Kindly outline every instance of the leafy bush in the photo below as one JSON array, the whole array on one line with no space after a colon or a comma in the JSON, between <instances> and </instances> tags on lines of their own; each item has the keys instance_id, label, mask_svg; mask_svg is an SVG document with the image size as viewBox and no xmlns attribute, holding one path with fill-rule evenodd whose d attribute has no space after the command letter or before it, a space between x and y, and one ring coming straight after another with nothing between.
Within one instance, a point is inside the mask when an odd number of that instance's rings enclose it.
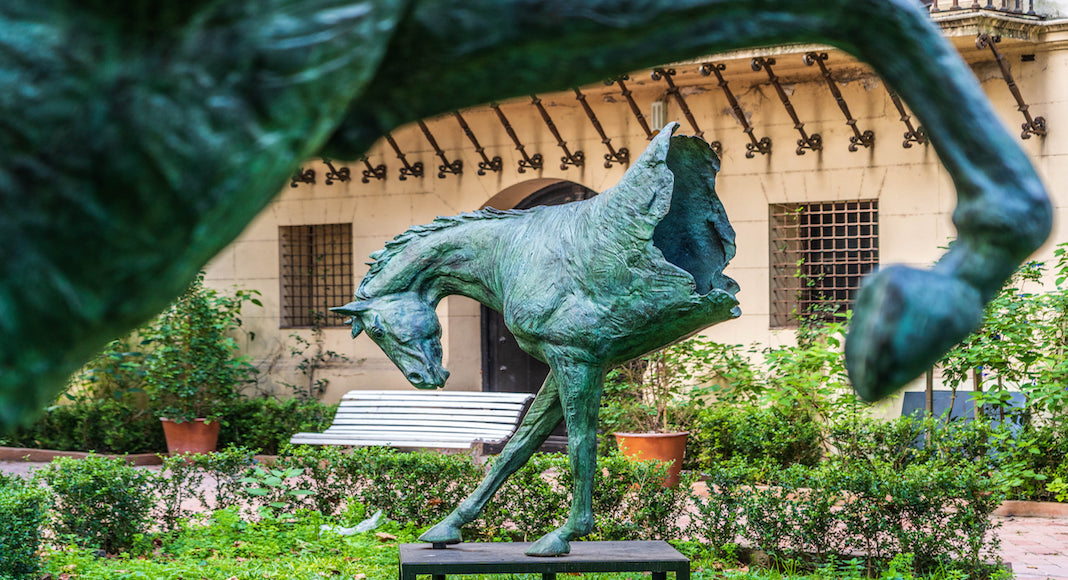
<instances>
[{"instance_id":1,"label":"leafy bush","mask_svg":"<svg viewBox=\"0 0 1068 580\"><path fill-rule=\"evenodd\" d=\"M133 453L162 453L167 450L159 420L155 414L125 397L120 400L109 399L95 400L88 399L49 408L37 422L0 439L0 445L74 451L93 451L110 454ZM239 446L267 454L276 454L294 433L304 431L323 431L331 422L338 406L315 401L279 400L262 398L233 400L222 411L222 421L227 425L220 433L220 447Z\"/></svg>"},{"instance_id":2,"label":"leafy bush","mask_svg":"<svg viewBox=\"0 0 1068 580\"><path fill-rule=\"evenodd\" d=\"M325 404L316 400L255 398L231 401L222 412L222 419L226 427L220 431L219 447L238 446L254 450L260 453L274 455L286 444L294 433L323 431L331 424L337 409L337 404Z\"/></svg>"},{"instance_id":3,"label":"leafy bush","mask_svg":"<svg viewBox=\"0 0 1068 580\"><path fill-rule=\"evenodd\" d=\"M37 553L41 543L40 530L47 520L48 496L45 491L28 484L18 477L0 478L0 578L22 579L36 578L39 564Z\"/></svg>"},{"instance_id":4,"label":"leafy bush","mask_svg":"<svg viewBox=\"0 0 1068 580\"><path fill-rule=\"evenodd\" d=\"M792 415L782 407L763 408L748 406L738 407L719 405L704 410L700 413L687 444L688 467L692 469L707 469L716 463L737 458L759 463L770 462L783 466L792 464L813 465L818 462L822 454L821 443L821 428L808 415Z\"/></svg>"},{"instance_id":5,"label":"leafy bush","mask_svg":"<svg viewBox=\"0 0 1068 580\"><path fill-rule=\"evenodd\" d=\"M204 287L202 271L185 292L147 328L144 341L153 347L145 359L144 378L146 391L158 415L182 422L197 418L220 419L227 404L237 398L240 386L254 381L253 376L257 371L245 356L239 356L239 347L232 335L241 325L241 308L246 301L260 306L256 291L237 290L232 296Z\"/></svg>"},{"instance_id":6,"label":"leafy bush","mask_svg":"<svg viewBox=\"0 0 1068 580\"><path fill-rule=\"evenodd\" d=\"M90 455L86 459L58 458L47 466L35 472L34 480L45 484L51 490L55 505L53 527L58 535L70 535L79 545L99 548L111 553L130 548L137 535L147 532L149 520L148 516L155 499L152 489L152 474L132 467L122 460Z\"/></svg>"},{"instance_id":7,"label":"leafy bush","mask_svg":"<svg viewBox=\"0 0 1068 580\"><path fill-rule=\"evenodd\" d=\"M993 483L976 468L911 465L901 470L886 462L829 461L812 468L797 465L765 472L760 480L738 463L730 464L712 479L718 492L698 501L697 535L729 544L734 533L744 536L754 549L765 551L778 561L814 558L815 563L860 554L870 571L901 554L912 554L915 567L922 572L942 567L979 575L989 572L999 544L990 515L1002 497L993 491ZM731 520L745 523L732 529Z\"/></svg>"},{"instance_id":8,"label":"leafy bush","mask_svg":"<svg viewBox=\"0 0 1068 580\"><path fill-rule=\"evenodd\" d=\"M72 451L95 451L101 453L144 453L165 451L166 447L158 417L126 400L103 399L99 400L88 400L50 407L34 424L16 429L13 433L3 438L3 444L11 446Z\"/></svg>"}]
</instances>

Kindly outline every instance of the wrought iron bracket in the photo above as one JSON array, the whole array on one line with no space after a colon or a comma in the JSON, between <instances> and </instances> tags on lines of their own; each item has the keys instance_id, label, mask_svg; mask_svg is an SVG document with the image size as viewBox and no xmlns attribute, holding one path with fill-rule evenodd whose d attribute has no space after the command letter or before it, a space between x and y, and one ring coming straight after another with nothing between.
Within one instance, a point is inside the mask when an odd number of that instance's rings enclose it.
<instances>
[{"instance_id":1,"label":"wrought iron bracket","mask_svg":"<svg viewBox=\"0 0 1068 580\"><path fill-rule=\"evenodd\" d=\"M782 87L778 77L774 73L772 68L777 61L773 58L756 57L751 60L751 68L755 71L765 70L770 82L776 91L789 116L793 120L795 128L802 138L797 141L797 148L794 152L798 155L804 155L806 149L814 151L822 151L822 138L817 132L810 135L804 130L804 124L799 119L795 110L790 101L788 96Z\"/></svg>"},{"instance_id":2,"label":"wrought iron bracket","mask_svg":"<svg viewBox=\"0 0 1068 580\"><path fill-rule=\"evenodd\" d=\"M562 149L565 154L561 159L560 170L566 170L570 166L583 167L585 159L584 154L581 150L572 153L567 146L566 141L563 140L555 124L546 110L540 99L535 95L531 95L532 103L537 109L546 125L557 141L558 146Z\"/></svg>"},{"instance_id":3,"label":"wrought iron bracket","mask_svg":"<svg viewBox=\"0 0 1068 580\"><path fill-rule=\"evenodd\" d=\"M825 62L830 56L824 52L808 52L803 57L803 61L806 66L818 65L821 73L831 93L846 119L846 123L854 133L850 138L849 152L856 152L859 147L869 148L873 146L875 136L873 131L867 130L862 132L858 129L856 120L852 116L848 106L831 73Z\"/></svg>"},{"instance_id":4,"label":"wrought iron bracket","mask_svg":"<svg viewBox=\"0 0 1068 580\"><path fill-rule=\"evenodd\" d=\"M905 125L907 130L904 134L904 139L902 146L906 149L911 148L913 143L924 145L927 143L927 135L922 127L914 127L909 116L897 94L888 88L888 92L893 103L901 116L900 119Z\"/></svg>"},{"instance_id":5,"label":"wrought iron bracket","mask_svg":"<svg viewBox=\"0 0 1068 580\"><path fill-rule=\"evenodd\" d=\"M402 166L399 171L399 181L405 181L409 176L421 179L424 175L424 164L420 161L410 165L405 156L389 132L384 136L395 152L398 159L402 162Z\"/></svg>"},{"instance_id":6,"label":"wrought iron bracket","mask_svg":"<svg viewBox=\"0 0 1068 580\"><path fill-rule=\"evenodd\" d=\"M726 66L721 63L703 63L699 70L700 74L707 76L714 74L733 111L735 117L742 126L744 133L750 138L750 143L746 144L746 158L753 159L757 153L763 155L770 153L772 144L769 137L764 137L758 140L754 134L754 130L745 115L722 73Z\"/></svg>"},{"instance_id":7,"label":"wrought iron bracket","mask_svg":"<svg viewBox=\"0 0 1068 580\"><path fill-rule=\"evenodd\" d=\"M981 50L989 47L999 66L1004 80L1017 103L1018 109L1026 120L1021 126L1021 138L1027 140L1033 135L1046 136L1047 130L1045 119L1040 116L1032 118L1029 111L1029 107L1024 100L1018 87L1011 73L1011 68L1006 58L998 49L996 45L1001 39L1000 35L992 36L987 33L979 33L976 40L976 47Z\"/></svg>"},{"instance_id":8,"label":"wrought iron bracket","mask_svg":"<svg viewBox=\"0 0 1068 580\"><path fill-rule=\"evenodd\" d=\"M371 178L378 180L384 180L387 175L387 168L383 163L373 167L367 156L362 156L361 160L367 168L362 171L361 183L369 183Z\"/></svg>"},{"instance_id":9,"label":"wrought iron bracket","mask_svg":"<svg viewBox=\"0 0 1068 580\"><path fill-rule=\"evenodd\" d=\"M335 181L340 182L347 182L351 180L351 174L349 168L346 166L342 166L337 169L329 159L323 158L322 160L329 170L324 175L326 185L332 185Z\"/></svg>"},{"instance_id":10,"label":"wrought iron bracket","mask_svg":"<svg viewBox=\"0 0 1068 580\"><path fill-rule=\"evenodd\" d=\"M462 160L458 159L454 161L450 161L446 156L436 141L429 129L423 121L419 120L417 123L426 139L442 162L438 169L437 177L441 179L445 178L447 174L461 175L463 171L463 165Z\"/></svg>"},{"instance_id":11,"label":"wrought iron bracket","mask_svg":"<svg viewBox=\"0 0 1068 580\"><path fill-rule=\"evenodd\" d=\"M479 168L477 172L480 176L485 175L487 171L498 172L502 170L503 166L503 162L501 156L496 156L491 159L485 154L485 150L480 144L468 124L459 111L454 111L453 114L459 123L463 131L473 145L476 151L483 160L477 164Z\"/></svg>"},{"instance_id":12,"label":"wrought iron bracket","mask_svg":"<svg viewBox=\"0 0 1068 580\"><path fill-rule=\"evenodd\" d=\"M518 162L518 173L525 173L526 169L539 170L543 167L543 158L541 154L528 155L523 144L522 144L507 118L501 110L497 102L490 105L495 112L500 122L523 158Z\"/></svg>"},{"instance_id":13,"label":"wrought iron bracket","mask_svg":"<svg viewBox=\"0 0 1068 580\"><path fill-rule=\"evenodd\" d=\"M627 101L633 114L646 135L647 140L651 140L654 136L642 111L633 98L632 93L626 85L624 81L629 80L630 76L625 74L603 82L607 87L613 84L617 84L621 90L621 94Z\"/></svg>"},{"instance_id":14,"label":"wrought iron bracket","mask_svg":"<svg viewBox=\"0 0 1068 580\"><path fill-rule=\"evenodd\" d=\"M675 69L671 68L665 69L659 68L654 70L651 74L652 80L657 81L663 79L668 87L667 92L675 99L684 115L694 131L694 135L698 137L703 137L703 132L700 128L685 99L681 92L671 77L675 76L677 73ZM718 155L722 152L722 144L718 141L711 141L710 145Z\"/></svg>"},{"instance_id":15,"label":"wrought iron bracket","mask_svg":"<svg viewBox=\"0 0 1068 580\"><path fill-rule=\"evenodd\" d=\"M611 140L605 132L602 126L588 102L586 96L577 88L573 88L576 96L591 123L600 137L602 142L608 150L608 153L604 155L604 168L611 168L613 164L617 163L624 165L629 164L629 150L626 148L621 148L617 151L611 144Z\"/></svg>"},{"instance_id":16,"label":"wrought iron bracket","mask_svg":"<svg viewBox=\"0 0 1068 580\"><path fill-rule=\"evenodd\" d=\"M314 169L305 169L301 166L291 180L291 188L297 188L299 183L315 184L316 176Z\"/></svg>"}]
</instances>

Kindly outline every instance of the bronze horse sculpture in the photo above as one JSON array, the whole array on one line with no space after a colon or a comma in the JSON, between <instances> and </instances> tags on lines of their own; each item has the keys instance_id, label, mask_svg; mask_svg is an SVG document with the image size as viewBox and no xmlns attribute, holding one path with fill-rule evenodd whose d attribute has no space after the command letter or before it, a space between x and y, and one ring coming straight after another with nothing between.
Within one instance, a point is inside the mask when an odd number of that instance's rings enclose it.
<instances>
[{"instance_id":1,"label":"bronze horse sculpture","mask_svg":"<svg viewBox=\"0 0 1068 580\"><path fill-rule=\"evenodd\" d=\"M524 464L560 422L566 420L574 484L572 506L566 524L535 542L527 554L545 556L568 553L568 541L593 530L592 489L596 458L597 417L605 372L611 367L668 344L709 325L738 316L737 284L722 271L734 254L734 234L713 187L720 161L707 143L697 138L672 137L676 123L661 132L615 187L592 199L563 205L504 212L489 210L439 220L408 230L371 256L375 260L351 303L331 310L350 316L354 338L364 329L417 388L440 388L449 374L442 368L441 328L434 309L443 296L460 293L503 313L508 327L524 350L548 364L551 370L525 419L484 481L468 499L421 539L432 542L453 543L461 541L460 526L473 520L507 477Z\"/></svg>"},{"instance_id":2,"label":"bronze horse sculpture","mask_svg":"<svg viewBox=\"0 0 1068 580\"><path fill-rule=\"evenodd\" d=\"M540 0L194 0L178 3L51 0L12 0L0 3L0 430L29 421L63 389L67 376L104 345L161 310L212 256L234 240L282 187L301 161L318 153L335 158L356 158L389 129L432 115L497 99L591 83L619 73L726 50L791 42L819 42L838 46L865 61L905 100L922 124L958 190L957 242L930 272L891 266L878 272L861 292L846 348L854 388L867 400L884 396L920 372L977 324L981 308L1025 257L1043 242L1051 227L1051 209L1042 185L1021 148L1004 129L971 72L914 0Z\"/></svg>"}]
</instances>

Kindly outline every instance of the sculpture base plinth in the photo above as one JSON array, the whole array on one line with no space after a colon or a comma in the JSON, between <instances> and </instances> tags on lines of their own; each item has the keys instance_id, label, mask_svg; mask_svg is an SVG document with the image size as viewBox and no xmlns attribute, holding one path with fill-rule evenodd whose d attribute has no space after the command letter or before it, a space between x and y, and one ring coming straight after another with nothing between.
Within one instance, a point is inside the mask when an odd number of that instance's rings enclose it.
<instances>
[{"instance_id":1,"label":"sculpture base plinth","mask_svg":"<svg viewBox=\"0 0 1068 580\"><path fill-rule=\"evenodd\" d=\"M418 575L430 575L435 580L444 580L449 575L480 574L541 574L544 580L553 580L559 573L618 572L652 572L652 580L666 580L668 572L673 572L676 580L689 580L690 574L689 560L664 541L623 541L589 542L576 541L571 543L571 552L565 556L543 558L527 556L525 552L532 543L464 543L452 545L445 549L436 549L429 543L400 545L400 580L416 580Z\"/></svg>"}]
</instances>

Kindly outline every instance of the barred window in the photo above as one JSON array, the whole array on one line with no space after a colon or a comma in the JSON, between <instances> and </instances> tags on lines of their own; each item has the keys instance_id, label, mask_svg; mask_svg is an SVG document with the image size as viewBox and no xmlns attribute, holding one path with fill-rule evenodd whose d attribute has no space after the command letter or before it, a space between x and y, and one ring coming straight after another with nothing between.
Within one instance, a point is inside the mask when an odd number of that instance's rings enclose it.
<instances>
[{"instance_id":1,"label":"barred window","mask_svg":"<svg viewBox=\"0 0 1068 580\"><path fill-rule=\"evenodd\" d=\"M813 314L831 319L833 312L844 312L850 307L862 277L878 265L878 200L861 200L800 204L773 204L769 206L770 236L770 307L772 327L796 327L800 316Z\"/></svg>"},{"instance_id":2,"label":"barred window","mask_svg":"<svg viewBox=\"0 0 1068 580\"><path fill-rule=\"evenodd\" d=\"M279 227L280 253L281 327L305 327L320 326L344 326L344 319L328 311L330 307L341 306L351 301L353 292L353 267L352 224L345 223Z\"/></svg>"}]
</instances>

